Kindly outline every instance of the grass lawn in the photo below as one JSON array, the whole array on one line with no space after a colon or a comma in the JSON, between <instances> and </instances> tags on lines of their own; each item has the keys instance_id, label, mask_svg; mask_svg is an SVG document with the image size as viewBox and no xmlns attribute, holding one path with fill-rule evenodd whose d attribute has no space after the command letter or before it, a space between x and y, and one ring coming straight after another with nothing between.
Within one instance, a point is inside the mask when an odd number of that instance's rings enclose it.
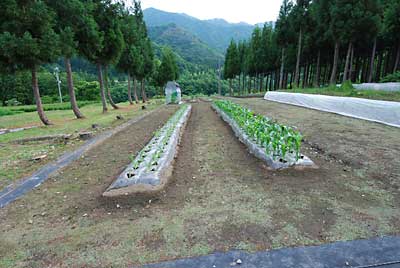
<instances>
[{"instance_id":1,"label":"grass lawn","mask_svg":"<svg viewBox=\"0 0 400 268\"><path fill-rule=\"evenodd\" d=\"M127 103L118 104L122 108L114 111L110 106L108 114L102 114L102 108L100 103L84 106L81 110L87 118L81 120L75 119L72 110L65 110L47 111L46 114L55 125L49 126L43 126L40 121L36 112L21 113L0 117L0 128L5 128L9 129L22 127L35 126L39 127L17 132L0 135L0 189L8 184L25 176L31 173L50 161L57 159L60 155L66 151L72 150L82 144L83 141L76 139L66 142L42 141L17 144L12 141L20 139L42 136L62 134L75 134L82 131L90 131L96 133L106 130L122 123L129 119L142 113L141 104L131 106ZM146 107L150 110L159 106L164 101L160 100L154 100ZM33 158L42 155L47 155L47 157L39 162L30 160ZM93 130L91 124L99 124L99 129ZM122 115L125 120L117 120L116 115Z\"/></svg>"},{"instance_id":2,"label":"grass lawn","mask_svg":"<svg viewBox=\"0 0 400 268\"><path fill-rule=\"evenodd\" d=\"M300 88L296 89L280 90L282 92L296 93L315 94L334 96L349 97L363 98L368 99L380 100L391 101L395 101L400 102L400 92L389 92L383 91L367 90L345 89L339 88L327 87L325 88L308 88L304 89Z\"/></svg>"}]
</instances>

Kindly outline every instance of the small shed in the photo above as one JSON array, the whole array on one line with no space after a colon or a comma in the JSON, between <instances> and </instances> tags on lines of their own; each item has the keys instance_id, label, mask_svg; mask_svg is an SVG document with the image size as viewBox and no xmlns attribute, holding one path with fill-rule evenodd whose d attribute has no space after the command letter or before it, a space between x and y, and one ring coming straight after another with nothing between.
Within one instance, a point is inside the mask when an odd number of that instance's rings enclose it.
<instances>
[{"instance_id":1,"label":"small shed","mask_svg":"<svg viewBox=\"0 0 400 268\"><path fill-rule=\"evenodd\" d=\"M179 84L173 81L169 81L171 82L168 82L165 88L166 102L166 104L180 104L181 102L181 90Z\"/></svg>"}]
</instances>

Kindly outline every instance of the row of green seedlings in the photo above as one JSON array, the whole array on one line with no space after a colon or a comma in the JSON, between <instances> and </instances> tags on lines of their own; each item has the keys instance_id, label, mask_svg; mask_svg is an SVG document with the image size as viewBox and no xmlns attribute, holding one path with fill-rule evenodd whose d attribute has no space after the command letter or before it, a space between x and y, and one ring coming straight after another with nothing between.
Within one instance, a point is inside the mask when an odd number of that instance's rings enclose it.
<instances>
[{"instance_id":1,"label":"row of green seedlings","mask_svg":"<svg viewBox=\"0 0 400 268\"><path fill-rule=\"evenodd\" d=\"M133 169L134 171L127 174L128 178L136 177L135 171L139 169L140 165L144 162L146 158L151 151L154 146L158 146L157 150L152 156L151 161L147 164L146 169L147 172L151 171L155 172L158 165L159 158L160 159L165 151L166 147L169 145L169 141L175 129L177 124L183 115L188 105L184 105L170 118L163 128L155 132L152 142L148 144L145 148L140 151L139 155L135 160L133 155L131 159L133 163ZM161 140L161 136L164 132L165 134Z\"/></svg>"},{"instance_id":2,"label":"row of green seedlings","mask_svg":"<svg viewBox=\"0 0 400 268\"><path fill-rule=\"evenodd\" d=\"M288 153L294 154L297 162L302 157L300 153L301 145L303 137L300 133L292 128L277 123L261 115L257 115L250 110L230 101L219 100L214 102L217 107L223 111L236 122L239 126L253 142L255 142L265 150L266 155L272 156L274 160L279 159L280 162L287 163L285 159Z\"/></svg>"}]
</instances>

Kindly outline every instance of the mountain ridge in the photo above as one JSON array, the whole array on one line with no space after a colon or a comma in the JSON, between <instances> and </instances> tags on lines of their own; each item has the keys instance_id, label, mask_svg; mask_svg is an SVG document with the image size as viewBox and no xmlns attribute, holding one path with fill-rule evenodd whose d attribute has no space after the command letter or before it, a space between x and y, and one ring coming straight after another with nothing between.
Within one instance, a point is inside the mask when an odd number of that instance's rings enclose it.
<instances>
[{"instance_id":1,"label":"mountain ridge","mask_svg":"<svg viewBox=\"0 0 400 268\"><path fill-rule=\"evenodd\" d=\"M183 13L176 13L159 10L155 8L148 8L144 10L144 18L146 23L149 28L168 25L172 23L183 29L192 33L200 40L206 44L211 48L223 54L233 38L236 41L243 40L247 40L251 35L256 26L245 23L230 23L223 19L218 19L202 20Z\"/></svg>"},{"instance_id":2,"label":"mountain ridge","mask_svg":"<svg viewBox=\"0 0 400 268\"><path fill-rule=\"evenodd\" d=\"M190 32L183 28L176 25L176 24L171 23L167 25L149 27L148 31L150 39L159 46L168 46L172 48L174 52L184 59L186 61L195 64L212 67L216 67L218 63L224 60L223 54L218 52L211 48L205 43Z\"/></svg>"}]
</instances>

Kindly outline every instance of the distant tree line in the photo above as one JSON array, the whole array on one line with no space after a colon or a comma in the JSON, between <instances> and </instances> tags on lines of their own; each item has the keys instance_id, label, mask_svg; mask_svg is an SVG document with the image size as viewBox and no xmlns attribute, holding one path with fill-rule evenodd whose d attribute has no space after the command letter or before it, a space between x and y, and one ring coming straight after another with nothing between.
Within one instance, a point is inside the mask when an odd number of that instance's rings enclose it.
<instances>
[{"instance_id":1,"label":"distant tree line","mask_svg":"<svg viewBox=\"0 0 400 268\"><path fill-rule=\"evenodd\" d=\"M330 84L334 85L348 81L357 83L364 82L379 82L383 77L394 73L400 69L400 0L395 0L283 0L276 25L266 23L262 29L257 27L254 31L250 40L231 43L227 50L224 69L224 78L230 80L232 95L234 86L237 93L248 94L253 90L258 91L302 87L318 87Z\"/></svg>"},{"instance_id":2,"label":"distant tree line","mask_svg":"<svg viewBox=\"0 0 400 268\"><path fill-rule=\"evenodd\" d=\"M138 91L142 100L146 103L146 81L155 80L154 76L157 66L151 41L148 37L140 2L135 0L129 5L125 5L125 1L101 0L65 0L61 1L47 0L5 0L0 2L0 71L2 84L12 81L29 71L31 75L31 85L39 116L42 122L46 125L52 124L44 113L38 79L38 70L47 64L56 63L61 57L65 66L69 99L74 113L77 118L84 117L77 104L71 59L78 57L84 58L96 67L98 84L100 89L100 98L102 102L103 112L107 112L109 103L115 109L119 108L113 99L109 85L108 76L110 67L127 76L127 95L130 103L139 102ZM173 72L172 79L177 76L175 68L172 63L173 70L166 68L164 63L160 63L164 71ZM1 95L7 96L5 91Z\"/></svg>"}]
</instances>

